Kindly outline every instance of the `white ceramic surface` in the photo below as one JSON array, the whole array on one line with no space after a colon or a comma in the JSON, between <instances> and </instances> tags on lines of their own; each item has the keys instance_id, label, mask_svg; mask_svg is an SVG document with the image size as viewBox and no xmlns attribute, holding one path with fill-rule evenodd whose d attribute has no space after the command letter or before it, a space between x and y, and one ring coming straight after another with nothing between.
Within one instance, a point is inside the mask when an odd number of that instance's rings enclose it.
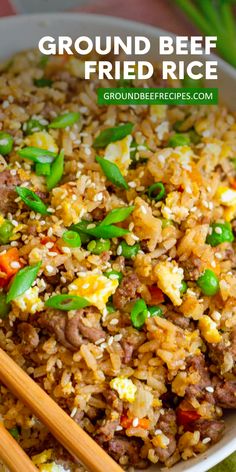
<instances>
[{"instance_id":1,"label":"white ceramic surface","mask_svg":"<svg viewBox=\"0 0 236 472\"><path fill-rule=\"evenodd\" d=\"M55 13L51 14L44 14L20 16L0 19L0 60L7 57L16 52L25 49L36 47L39 39L45 35L49 35L53 36L68 35L74 37L85 35L92 37L98 35L102 36L119 34L120 36L133 35L144 35L149 37L151 41L153 57L155 58L155 54L158 36L163 35L170 34L163 30L138 23L121 19L97 15L61 13ZM204 472L222 460L236 450L236 413L228 413L226 417L226 431L224 436L220 442L210 448L205 454L199 455L195 458L188 461L179 463L172 468L170 472ZM219 64L219 80L208 85L218 87L221 99L225 103L232 109L236 110L236 70L218 58ZM153 466L149 471L156 472L160 471L159 466Z\"/></svg>"}]
</instances>

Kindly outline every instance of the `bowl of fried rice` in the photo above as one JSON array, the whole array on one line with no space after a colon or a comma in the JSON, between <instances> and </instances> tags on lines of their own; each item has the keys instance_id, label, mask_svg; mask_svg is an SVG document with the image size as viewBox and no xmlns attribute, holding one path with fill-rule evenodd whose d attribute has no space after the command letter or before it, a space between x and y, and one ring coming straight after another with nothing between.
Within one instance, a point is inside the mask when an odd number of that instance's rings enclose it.
<instances>
[{"instance_id":1,"label":"bowl of fried rice","mask_svg":"<svg viewBox=\"0 0 236 472\"><path fill-rule=\"evenodd\" d=\"M236 371L235 366L236 340L236 158L235 70L219 59L220 106L127 106L97 106L97 87L163 87L159 67L147 83L135 79L131 81L84 80L84 63L77 55L43 57L36 47L41 36L80 36L144 34L154 42L166 31L119 19L83 14L53 14L0 19L0 346L96 441L127 471L147 469L157 472L166 466L175 472L204 472L235 450ZM1 384L0 419L42 472L84 471L51 435L45 426Z\"/></svg>"}]
</instances>

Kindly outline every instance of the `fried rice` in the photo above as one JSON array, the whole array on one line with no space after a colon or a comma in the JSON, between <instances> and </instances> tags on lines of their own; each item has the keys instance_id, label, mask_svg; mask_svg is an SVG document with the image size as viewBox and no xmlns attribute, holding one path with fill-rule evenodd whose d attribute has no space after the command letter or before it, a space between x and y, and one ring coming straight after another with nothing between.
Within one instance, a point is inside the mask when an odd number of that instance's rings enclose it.
<instances>
[{"instance_id":1,"label":"fried rice","mask_svg":"<svg viewBox=\"0 0 236 472\"><path fill-rule=\"evenodd\" d=\"M14 137L14 145L10 152L0 156L0 224L11 222L12 231L8 241L0 247L0 275L1 297L7 294L16 274L24 267L41 263L37 277L25 292L12 299L7 313L0 315L0 346L88 433L125 469L144 468L157 463L170 467L181 460L186 460L202 452L221 439L224 432L224 410L236 408L235 354L236 350L236 261L234 235L236 228L236 183L235 176L236 126L235 115L222 106L117 106L101 107L97 106L96 87L118 85L95 79L89 82L83 80L83 63L75 57L55 57L43 62L36 51L19 53L1 67L0 84L0 129ZM42 472L77 471L83 470L55 440L44 425L1 384L0 418ZM103 251L94 251L97 241L87 235L80 247L73 247L62 238L68 228L85 220L91 229L99 225L113 209L134 206L128 217L115 226L128 230L120 237L111 238ZM44 177L36 174L34 161L19 156L19 151L28 145L58 153L63 148L65 155L63 177L49 192ZM73 295L85 298L89 303L87 307L66 311L44 305L55 294ZM133 123L132 133L95 150L94 141L102 131L128 123ZM32 189L48 207L48 213L43 215L29 208L15 191L15 186ZM121 188L107 178L96 159L97 155L117 165L128 187ZM69 112L81 113L79 120L70 127L55 129L48 126L56 117ZM148 190L154 183L161 183L165 193L161 199ZM216 283L216 289L209 295L204 277L208 273ZM135 317L135 308L140 300L144 302L143 323ZM12 271L7 272L2 259L13 250ZM175 147L172 139L178 133L188 138L187 142ZM160 80L158 71L148 85L159 86ZM46 77L48 82L40 85L39 80ZM134 80L131 86L140 86L139 80ZM231 238L224 238L226 227Z\"/></svg>"}]
</instances>

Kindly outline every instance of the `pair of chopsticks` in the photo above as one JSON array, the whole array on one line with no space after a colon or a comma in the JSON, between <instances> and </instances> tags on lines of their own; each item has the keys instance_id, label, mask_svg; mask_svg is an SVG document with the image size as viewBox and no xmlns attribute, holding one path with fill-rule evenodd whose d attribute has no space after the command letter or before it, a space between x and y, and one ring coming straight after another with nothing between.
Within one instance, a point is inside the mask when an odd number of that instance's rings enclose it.
<instances>
[{"instance_id":1,"label":"pair of chopsticks","mask_svg":"<svg viewBox=\"0 0 236 472\"><path fill-rule=\"evenodd\" d=\"M0 381L4 383L14 395L20 399L35 415L41 422L45 424L54 436L69 452L74 457L87 468L90 472L122 472L120 466L78 425L20 368L1 348L0 350ZM31 461L30 459L4 427L1 423L0 426L0 457L12 472L37 472L38 470Z\"/></svg>"}]
</instances>

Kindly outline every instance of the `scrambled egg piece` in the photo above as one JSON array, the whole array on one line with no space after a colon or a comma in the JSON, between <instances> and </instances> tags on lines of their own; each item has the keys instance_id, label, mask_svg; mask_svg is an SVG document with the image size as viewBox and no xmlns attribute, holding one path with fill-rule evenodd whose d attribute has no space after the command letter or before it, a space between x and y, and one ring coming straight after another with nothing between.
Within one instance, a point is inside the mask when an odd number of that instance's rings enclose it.
<instances>
[{"instance_id":1,"label":"scrambled egg piece","mask_svg":"<svg viewBox=\"0 0 236 472\"><path fill-rule=\"evenodd\" d=\"M53 189L52 194L52 198L51 202L52 206L56 209L57 213L63 221L66 227L79 221L86 212L86 207L82 201L82 197L73 192L73 189L63 185Z\"/></svg>"},{"instance_id":2,"label":"scrambled egg piece","mask_svg":"<svg viewBox=\"0 0 236 472\"><path fill-rule=\"evenodd\" d=\"M174 191L169 193L168 193L167 197L165 201L165 204L162 205L161 211L164 218L168 220L168 219L172 219L178 223L182 221L187 217L189 213L189 209L182 205L181 204L181 196L179 192Z\"/></svg>"},{"instance_id":3,"label":"scrambled egg piece","mask_svg":"<svg viewBox=\"0 0 236 472\"><path fill-rule=\"evenodd\" d=\"M217 326L215 322L208 316L204 315L200 318L199 323L199 328L204 339L209 343L217 343L221 341L222 337L217 328Z\"/></svg>"},{"instance_id":4,"label":"scrambled egg piece","mask_svg":"<svg viewBox=\"0 0 236 472\"><path fill-rule=\"evenodd\" d=\"M184 273L182 268L178 267L175 261L164 261L159 263L154 267L154 272L157 278L157 282L158 286L171 300L174 305L177 306L181 305L182 302L180 290L181 288L181 283L184 277Z\"/></svg>"},{"instance_id":5,"label":"scrambled egg piece","mask_svg":"<svg viewBox=\"0 0 236 472\"><path fill-rule=\"evenodd\" d=\"M32 456L32 462L36 465L44 464L46 462L51 459L52 455L52 449L46 449L48 450L44 450L42 453Z\"/></svg>"},{"instance_id":6,"label":"scrambled egg piece","mask_svg":"<svg viewBox=\"0 0 236 472\"><path fill-rule=\"evenodd\" d=\"M155 447L159 447L163 449L167 448L170 442L169 438L163 433L160 433L156 435L156 436L152 441Z\"/></svg>"},{"instance_id":7,"label":"scrambled egg piece","mask_svg":"<svg viewBox=\"0 0 236 472\"><path fill-rule=\"evenodd\" d=\"M39 466L39 468L40 472L68 472L68 469L64 469L64 467L60 465L55 463L56 462L53 462L45 464Z\"/></svg>"},{"instance_id":8,"label":"scrambled egg piece","mask_svg":"<svg viewBox=\"0 0 236 472\"><path fill-rule=\"evenodd\" d=\"M120 399L124 401L126 401L132 403L134 402L137 389L136 385L132 382L132 380L127 378L121 377L117 377L113 379L112 379L110 383L111 388L112 388L117 391Z\"/></svg>"},{"instance_id":9,"label":"scrambled egg piece","mask_svg":"<svg viewBox=\"0 0 236 472\"><path fill-rule=\"evenodd\" d=\"M236 190L223 186L219 186L216 195L217 198L221 204L228 207L236 204Z\"/></svg>"},{"instance_id":10,"label":"scrambled egg piece","mask_svg":"<svg viewBox=\"0 0 236 472\"><path fill-rule=\"evenodd\" d=\"M25 143L29 146L37 147L41 149L43 149L57 153L59 149L54 139L49 133L45 131L40 131L42 132L36 132L29 136L25 139Z\"/></svg>"},{"instance_id":11,"label":"scrambled egg piece","mask_svg":"<svg viewBox=\"0 0 236 472\"><path fill-rule=\"evenodd\" d=\"M74 280L68 287L70 295L74 295L86 298L91 304L95 306L101 311L104 309L109 298L115 292L117 287L119 283L117 279L113 280L106 277L101 274L94 271L89 271L91 272L87 272L86 276L80 277Z\"/></svg>"},{"instance_id":12,"label":"scrambled egg piece","mask_svg":"<svg viewBox=\"0 0 236 472\"><path fill-rule=\"evenodd\" d=\"M38 295L39 293L39 289L36 285L35 287L31 287L27 290L21 295L15 298L13 302L12 303L22 311L25 312L29 313L34 314L39 311L42 311L44 307L44 304Z\"/></svg>"},{"instance_id":13,"label":"scrambled egg piece","mask_svg":"<svg viewBox=\"0 0 236 472\"><path fill-rule=\"evenodd\" d=\"M129 166L131 161L130 154L130 148L132 140L132 136L128 135L123 139L122 140L111 143L106 147L105 152L104 158L116 164L119 168L122 174L125 175L127 174Z\"/></svg>"}]
</instances>

